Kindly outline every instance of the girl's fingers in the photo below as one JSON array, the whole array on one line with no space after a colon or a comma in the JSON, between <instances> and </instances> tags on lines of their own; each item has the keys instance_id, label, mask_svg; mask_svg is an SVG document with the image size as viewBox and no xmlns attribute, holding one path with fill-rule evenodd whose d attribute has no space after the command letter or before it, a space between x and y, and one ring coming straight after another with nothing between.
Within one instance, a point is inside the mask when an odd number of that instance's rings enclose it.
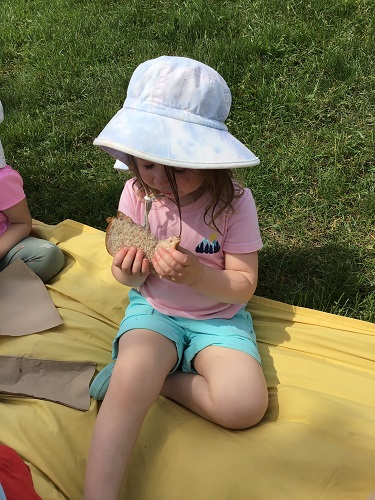
<instances>
[{"instance_id":1,"label":"girl's fingers","mask_svg":"<svg viewBox=\"0 0 375 500\"><path fill-rule=\"evenodd\" d=\"M155 253L153 260L153 264L155 262L157 268L157 272L162 275L165 274L169 274L170 272L175 270L175 266L178 264L163 247Z\"/></svg>"},{"instance_id":2,"label":"girl's fingers","mask_svg":"<svg viewBox=\"0 0 375 500\"><path fill-rule=\"evenodd\" d=\"M127 271L130 271L132 275L137 275L141 274L143 265L144 258L144 254L142 250L131 246L127 255L124 260L124 264Z\"/></svg>"},{"instance_id":3,"label":"girl's fingers","mask_svg":"<svg viewBox=\"0 0 375 500\"><path fill-rule=\"evenodd\" d=\"M149 268L150 264L148 260L149 259L143 258L142 263L141 274L144 275L149 274L150 270Z\"/></svg>"},{"instance_id":4,"label":"girl's fingers","mask_svg":"<svg viewBox=\"0 0 375 500\"><path fill-rule=\"evenodd\" d=\"M154 267L156 272L161 276L165 278L170 279L173 281L178 281L183 277L182 272L184 268L169 252L162 248L156 252L152 261Z\"/></svg>"},{"instance_id":5,"label":"girl's fingers","mask_svg":"<svg viewBox=\"0 0 375 500\"><path fill-rule=\"evenodd\" d=\"M149 264L147 259L144 259L144 255L143 251L134 247L129 247L131 248L124 247L117 252L114 258L114 265L119 268L120 268L123 273L129 275L138 275L143 274L148 272L149 268Z\"/></svg>"},{"instance_id":6,"label":"girl's fingers","mask_svg":"<svg viewBox=\"0 0 375 500\"><path fill-rule=\"evenodd\" d=\"M121 265L128 251L128 249L127 247L123 247L117 252L116 253L113 259L113 263L116 267L121 268Z\"/></svg>"}]
</instances>

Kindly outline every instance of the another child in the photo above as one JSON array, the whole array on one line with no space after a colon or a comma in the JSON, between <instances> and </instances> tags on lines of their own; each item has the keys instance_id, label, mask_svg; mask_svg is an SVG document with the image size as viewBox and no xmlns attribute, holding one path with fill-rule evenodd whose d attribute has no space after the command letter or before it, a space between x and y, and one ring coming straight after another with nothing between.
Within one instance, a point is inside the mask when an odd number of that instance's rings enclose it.
<instances>
[{"instance_id":1,"label":"another child","mask_svg":"<svg viewBox=\"0 0 375 500\"><path fill-rule=\"evenodd\" d=\"M97 399L104 399L95 425L88 461L84 496L86 500L117 498L131 453L147 412L160 393L207 419L230 429L243 429L256 425L262 418L268 405L268 395L250 314L244 308L256 289L258 273L258 252L262 246L254 200L249 189L245 189L233 180L231 168L258 165L258 158L229 133L224 123L232 106L230 90L221 76L211 68L192 59L162 56L139 65L131 78L124 106L106 126L94 143L123 163L134 173L134 178L126 183L119 202L119 209L139 224L148 219L150 230L158 239L181 235L181 244L178 250L158 249L151 263L159 277L151 273L151 265L144 257L142 250L134 247L120 249L113 259L112 273L119 282L132 288L129 294L130 303L113 344L113 363L104 368L93 381L90 392Z\"/></svg>"},{"instance_id":2,"label":"another child","mask_svg":"<svg viewBox=\"0 0 375 500\"><path fill-rule=\"evenodd\" d=\"M32 228L32 221L23 187L23 182L19 173L6 164L3 149L0 142L0 272L15 260L20 259L46 283L63 268L65 262L63 252L55 245L45 240L29 236ZM3 121L3 109L0 101L0 122Z\"/></svg>"}]
</instances>

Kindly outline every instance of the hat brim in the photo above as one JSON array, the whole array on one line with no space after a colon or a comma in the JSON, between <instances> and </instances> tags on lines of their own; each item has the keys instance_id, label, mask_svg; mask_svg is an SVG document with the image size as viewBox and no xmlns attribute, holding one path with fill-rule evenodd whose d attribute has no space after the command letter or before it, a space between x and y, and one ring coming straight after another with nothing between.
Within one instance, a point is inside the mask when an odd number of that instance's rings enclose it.
<instances>
[{"instance_id":1,"label":"hat brim","mask_svg":"<svg viewBox=\"0 0 375 500\"><path fill-rule=\"evenodd\" d=\"M197 169L220 169L248 167L257 165L261 162L251 151L225 129L220 129L169 117L136 109L123 107L110 121L94 141L94 145L98 146L116 159L128 166L129 161L128 154L148 161L173 167Z\"/></svg>"}]
</instances>

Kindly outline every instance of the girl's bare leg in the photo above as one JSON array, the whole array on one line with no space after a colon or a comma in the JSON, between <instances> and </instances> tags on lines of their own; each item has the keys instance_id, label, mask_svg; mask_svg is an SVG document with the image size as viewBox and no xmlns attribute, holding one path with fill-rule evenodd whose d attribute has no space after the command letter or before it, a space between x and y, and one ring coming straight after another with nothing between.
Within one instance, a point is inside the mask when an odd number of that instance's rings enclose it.
<instances>
[{"instance_id":1,"label":"girl's bare leg","mask_svg":"<svg viewBox=\"0 0 375 500\"><path fill-rule=\"evenodd\" d=\"M167 377L161 391L161 394L175 401L208 420L231 429L242 429L250 427L258 423L263 417L268 405L268 392L261 366L253 357L243 352L223 347L209 346L197 354L194 361L194 367L199 374L177 372Z\"/></svg>"},{"instance_id":2,"label":"girl's bare leg","mask_svg":"<svg viewBox=\"0 0 375 500\"><path fill-rule=\"evenodd\" d=\"M84 500L108 500L117 499L126 467L144 419L150 407L157 397L167 375L177 362L176 345L168 339L157 333L147 330L132 330L121 337L119 347L119 354L113 372L108 390L101 407L95 425L89 452L85 483Z\"/></svg>"}]
</instances>

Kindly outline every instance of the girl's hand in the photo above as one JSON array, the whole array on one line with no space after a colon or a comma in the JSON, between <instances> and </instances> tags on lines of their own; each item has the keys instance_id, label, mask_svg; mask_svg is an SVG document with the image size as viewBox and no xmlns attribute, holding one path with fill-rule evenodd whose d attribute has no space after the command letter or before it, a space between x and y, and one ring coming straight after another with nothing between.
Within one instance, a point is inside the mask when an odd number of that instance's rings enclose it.
<instances>
[{"instance_id":1,"label":"girl's hand","mask_svg":"<svg viewBox=\"0 0 375 500\"><path fill-rule=\"evenodd\" d=\"M124 247L117 252L113 259L112 271L116 279L120 282L126 285L135 287L143 284L145 280L150 272L150 268L149 261L145 258L142 250L135 247Z\"/></svg>"},{"instance_id":2,"label":"girl's hand","mask_svg":"<svg viewBox=\"0 0 375 500\"><path fill-rule=\"evenodd\" d=\"M202 277L204 270L203 264L190 252L180 247L179 250L173 249L169 251L161 247L156 251L152 260L152 263L155 270L161 277L177 283L183 284L190 286L198 282Z\"/></svg>"}]
</instances>

